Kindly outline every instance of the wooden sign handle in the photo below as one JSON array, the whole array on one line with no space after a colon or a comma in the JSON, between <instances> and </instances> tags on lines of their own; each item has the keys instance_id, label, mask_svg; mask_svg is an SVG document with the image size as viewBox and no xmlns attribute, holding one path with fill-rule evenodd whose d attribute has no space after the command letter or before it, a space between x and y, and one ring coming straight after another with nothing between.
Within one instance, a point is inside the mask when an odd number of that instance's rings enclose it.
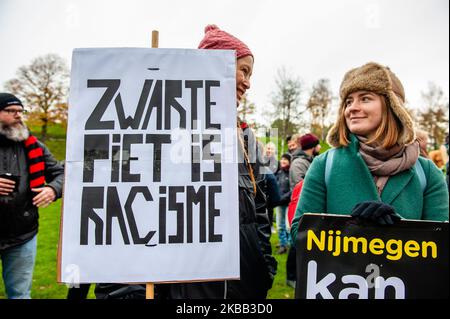
<instances>
[{"instance_id":1,"label":"wooden sign handle","mask_svg":"<svg viewBox=\"0 0 450 319\"><path fill-rule=\"evenodd\" d=\"M157 30L153 30L152 33L152 42L151 47L154 48L158 48L159 46L159 32Z\"/></svg>"},{"instance_id":2,"label":"wooden sign handle","mask_svg":"<svg viewBox=\"0 0 450 319\"><path fill-rule=\"evenodd\" d=\"M152 283L146 283L146 299L154 299L154 284Z\"/></svg>"},{"instance_id":3,"label":"wooden sign handle","mask_svg":"<svg viewBox=\"0 0 450 319\"><path fill-rule=\"evenodd\" d=\"M154 283L146 283L146 299L154 299ZM153 30L152 33L151 47L154 48L158 48L159 44L159 33L157 30Z\"/></svg>"}]
</instances>

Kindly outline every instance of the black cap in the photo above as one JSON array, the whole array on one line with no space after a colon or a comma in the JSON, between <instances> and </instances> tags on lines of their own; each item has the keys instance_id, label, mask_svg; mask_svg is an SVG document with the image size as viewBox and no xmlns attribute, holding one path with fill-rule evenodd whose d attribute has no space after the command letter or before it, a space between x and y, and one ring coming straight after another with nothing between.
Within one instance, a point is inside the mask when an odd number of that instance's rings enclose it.
<instances>
[{"instance_id":1,"label":"black cap","mask_svg":"<svg viewBox=\"0 0 450 319\"><path fill-rule=\"evenodd\" d=\"M0 110L2 110L7 107L13 105L19 105L23 107L22 101L12 94L8 93L0 93Z\"/></svg>"}]
</instances>

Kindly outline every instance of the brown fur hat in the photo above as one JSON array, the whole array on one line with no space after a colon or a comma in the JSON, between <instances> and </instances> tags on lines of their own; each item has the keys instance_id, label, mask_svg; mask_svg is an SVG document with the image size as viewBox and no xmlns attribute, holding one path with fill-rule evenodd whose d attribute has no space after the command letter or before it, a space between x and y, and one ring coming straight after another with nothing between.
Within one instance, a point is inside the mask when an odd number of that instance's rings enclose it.
<instances>
[{"instance_id":1,"label":"brown fur hat","mask_svg":"<svg viewBox=\"0 0 450 319\"><path fill-rule=\"evenodd\" d=\"M346 73L340 87L340 108L338 114L338 119L341 115L342 108L345 106L345 100L349 94L361 90L367 90L382 95L386 97L388 107L390 107L403 126L403 133L402 140L406 145L411 143L415 140L414 125L412 119L408 112L404 106L405 100L405 94L403 86L398 78L389 68L373 62L370 62L362 66L351 70ZM337 123L335 123L328 133L327 142L331 145L336 147L340 146L339 139L339 133L337 127Z\"/></svg>"}]
</instances>

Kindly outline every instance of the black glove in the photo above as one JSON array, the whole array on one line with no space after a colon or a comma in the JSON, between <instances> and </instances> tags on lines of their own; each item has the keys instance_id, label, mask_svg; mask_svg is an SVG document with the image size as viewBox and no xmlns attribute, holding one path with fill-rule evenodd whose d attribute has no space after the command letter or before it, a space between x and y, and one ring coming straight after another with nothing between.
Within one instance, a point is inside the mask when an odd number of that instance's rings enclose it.
<instances>
[{"instance_id":1,"label":"black glove","mask_svg":"<svg viewBox=\"0 0 450 319\"><path fill-rule=\"evenodd\" d=\"M379 201L365 201L360 203L356 204L352 210L351 216L363 219L367 219L381 225L391 225L402 218L395 213L393 206L384 203Z\"/></svg>"}]
</instances>

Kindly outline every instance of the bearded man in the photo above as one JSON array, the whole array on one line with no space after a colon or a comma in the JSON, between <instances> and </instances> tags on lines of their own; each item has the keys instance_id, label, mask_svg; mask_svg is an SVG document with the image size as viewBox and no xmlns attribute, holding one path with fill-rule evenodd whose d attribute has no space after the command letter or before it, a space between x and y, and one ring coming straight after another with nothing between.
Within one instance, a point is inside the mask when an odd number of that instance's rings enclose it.
<instances>
[{"instance_id":1,"label":"bearded man","mask_svg":"<svg viewBox=\"0 0 450 319\"><path fill-rule=\"evenodd\" d=\"M3 280L8 298L13 299L30 299L30 295L36 252L38 225L38 208L47 206L52 202L61 197L64 173L62 165L56 161L46 146L31 134L22 120L24 109L22 102L14 95L7 93L0 93L0 255L3 271Z\"/></svg>"}]
</instances>

